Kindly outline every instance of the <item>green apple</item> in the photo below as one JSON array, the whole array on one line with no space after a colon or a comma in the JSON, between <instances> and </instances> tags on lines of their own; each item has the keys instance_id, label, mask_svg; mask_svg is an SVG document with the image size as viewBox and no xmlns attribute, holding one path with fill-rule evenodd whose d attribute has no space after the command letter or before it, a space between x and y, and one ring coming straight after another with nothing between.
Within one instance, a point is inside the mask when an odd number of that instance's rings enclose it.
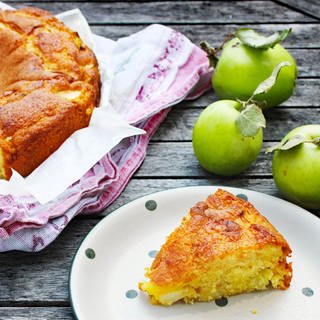
<instances>
[{"instance_id":1,"label":"green apple","mask_svg":"<svg viewBox=\"0 0 320 320\"><path fill-rule=\"evenodd\" d=\"M294 129L285 136L280 145L276 147L272 163L273 177L276 185L285 198L297 204L310 209L316 209L320 208L320 125L306 125Z\"/></svg>"},{"instance_id":2,"label":"green apple","mask_svg":"<svg viewBox=\"0 0 320 320\"><path fill-rule=\"evenodd\" d=\"M219 49L213 49L203 42L201 44L202 48L207 52L212 66L215 67L212 79L212 86L216 94L220 99L245 100L249 99L257 86L272 73L272 71L280 62L288 62L289 66L281 70L274 86L269 92L256 96L255 100L265 103L263 108L270 108L280 104L286 100L293 94L297 73L297 69L295 60L285 48L279 44L292 30L284 30L281 34L276 33L269 37L265 37L256 33L251 29L242 28L236 31L235 35L238 36L227 42L223 47L219 59L216 55Z\"/></svg>"},{"instance_id":3,"label":"green apple","mask_svg":"<svg viewBox=\"0 0 320 320\"><path fill-rule=\"evenodd\" d=\"M210 104L199 116L194 126L192 138L192 143L195 154L201 165L209 172L225 176L232 176L240 173L250 166L250 165L257 157L261 149L263 138L263 133L261 127L258 127L255 134L251 136L244 136L241 132L237 121L240 116L242 106L240 102L229 100L222 100Z\"/></svg>"},{"instance_id":4,"label":"green apple","mask_svg":"<svg viewBox=\"0 0 320 320\"><path fill-rule=\"evenodd\" d=\"M297 71L296 63L288 51L278 44L273 48L263 50L249 47L243 44L236 37L226 44L222 51L214 72L212 79L212 85L217 96L224 99L236 99L247 100L260 82L269 76L277 64L284 61L288 61L291 65L280 72L275 86L267 93L256 97L257 101L265 101L268 108L278 105L288 99L293 93Z\"/></svg>"}]
</instances>

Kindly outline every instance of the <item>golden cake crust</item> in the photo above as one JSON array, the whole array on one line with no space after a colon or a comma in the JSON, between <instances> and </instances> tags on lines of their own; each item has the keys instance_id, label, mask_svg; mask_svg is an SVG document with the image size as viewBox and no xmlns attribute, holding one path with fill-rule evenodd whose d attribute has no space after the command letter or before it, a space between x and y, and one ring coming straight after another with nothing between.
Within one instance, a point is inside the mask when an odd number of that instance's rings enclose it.
<instances>
[{"instance_id":1,"label":"golden cake crust","mask_svg":"<svg viewBox=\"0 0 320 320\"><path fill-rule=\"evenodd\" d=\"M48 12L37 8L25 8L15 11L6 10L0 12L0 58L2 62L0 66L0 136L1 160L0 176L7 178L11 176L11 167L24 176L28 175L63 143L73 132L88 125L94 107L98 106L100 95L100 79L97 61L92 51L84 44L76 33L72 31Z\"/></svg>"},{"instance_id":2,"label":"golden cake crust","mask_svg":"<svg viewBox=\"0 0 320 320\"><path fill-rule=\"evenodd\" d=\"M169 236L156 257L146 275L151 280L152 284L161 287L172 287L180 284L192 282L196 276L204 270L207 263L217 258L222 258L230 253L237 252L238 256L247 249L254 250L269 244L281 247L283 252L283 260L279 262L286 271L287 275L280 289L286 289L290 284L292 273L291 263L286 263L286 256L290 255L291 250L288 244L281 234L255 209L253 205L246 201L241 199L222 189L218 189L214 195L210 195L204 202L197 203L190 211L188 216L184 217L180 226Z\"/></svg>"}]
</instances>

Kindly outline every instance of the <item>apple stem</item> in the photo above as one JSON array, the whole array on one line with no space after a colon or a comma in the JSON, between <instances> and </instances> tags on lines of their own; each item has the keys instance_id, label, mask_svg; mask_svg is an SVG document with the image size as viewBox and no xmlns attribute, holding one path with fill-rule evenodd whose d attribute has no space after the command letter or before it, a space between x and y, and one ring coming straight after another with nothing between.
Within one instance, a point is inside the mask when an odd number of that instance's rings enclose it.
<instances>
[{"instance_id":1,"label":"apple stem","mask_svg":"<svg viewBox=\"0 0 320 320\"><path fill-rule=\"evenodd\" d=\"M209 63L210 67L215 67L219 59L218 60L217 54L220 50L221 51L226 42L230 40L234 35L235 34L229 34L223 41L221 45L217 48L214 48L209 45L206 41L201 41L200 44L201 49L206 53L209 60Z\"/></svg>"},{"instance_id":2,"label":"apple stem","mask_svg":"<svg viewBox=\"0 0 320 320\"><path fill-rule=\"evenodd\" d=\"M206 41L201 41L200 44L201 49L205 52L206 52L207 56L209 60L209 65L214 68L216 65L218 61L217 52L215 48L211 47L210 46Z\"/></svg>"},{"instance_id":3,"label":"apple stem","mask_svg":"<svg viewBox=\"0 0 320 320\"><path fill-rule=\"evenodd\" d=\"M217 52L221 50L222 50L222 49L226 43L227 42L233 38L234 36L234 34L232 33L230 34L225 38L221 44L216 50Z\"/></svg>"},{"instance_id":4,"label":"apple stem","mask_svg":"<svg viewBox=\"0 0 320 320\"><path fill-rule=\"evenodd\" d=\"M312 140L312 141L315 145L320 147L320 137L317 137Z\"/></svg>"}]
</instances>

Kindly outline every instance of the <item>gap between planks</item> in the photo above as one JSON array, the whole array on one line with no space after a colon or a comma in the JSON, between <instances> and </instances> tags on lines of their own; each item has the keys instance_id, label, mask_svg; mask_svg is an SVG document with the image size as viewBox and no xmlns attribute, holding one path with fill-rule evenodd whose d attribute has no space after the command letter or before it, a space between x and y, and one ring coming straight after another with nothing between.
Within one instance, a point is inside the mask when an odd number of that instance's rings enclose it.
<instances>
[{"instance_id":1,"label":"gap between planks","mask_svg":"<svg viewBox=\"0 0 320 320\"><path fill-rule=\"evenodd\" d=\"M320 21L320 15L317 15L308 10L307 10L302 7L297 7L289 3L287 2L289 1L276 0L272 0L274 3L284 7L291 10L295 11L304 15L308 17L316 19ZM320 5L319 7L319 12L320 10ZM302 0L301 2L303 2ZM305 2L307 2L306 0Z\"/></svg>"},{"instance_id":2,"label":"gap between planks","mask_svg":"<svg viewBox=\"0 0 320 320\"><path fill-rule=\"evenodd\" d=\"M70 304L68 300L64 300L58 301L60 300L54 301L40 301L24 300L20 301L8 300L3 300L5 301L0 301L0 310L1 312L1 308L16 307L70 307Z\"/></svg>"}]
</instances>

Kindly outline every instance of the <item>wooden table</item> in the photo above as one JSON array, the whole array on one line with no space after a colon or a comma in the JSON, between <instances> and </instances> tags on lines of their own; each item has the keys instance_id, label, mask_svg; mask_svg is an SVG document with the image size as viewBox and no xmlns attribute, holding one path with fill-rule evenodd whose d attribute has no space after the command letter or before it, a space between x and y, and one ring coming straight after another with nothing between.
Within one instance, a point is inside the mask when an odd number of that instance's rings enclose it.
<instances>
[{"instance_id":1,"label":"wooden table","mask_svg":"<svg viewBox=\"0 0 320 320\"><path fill-rule=\"evenodd\" d=\"M288 27L293 27L293 34L283 43L296 59L299 70L299 74L294 95L280 107L266 113L267 125L263 149L256 162L246 171L236 178L223 178L208 174L199 165L193 153L191 142L191 135L194 122L203 108L217 99L212 91L195 101L181 103L172 110L150 143L146 159L129 183L122 195L108 208L99 215L86 217L80 216L73 220L58 239L42 252L34 254L14 252L0 254L0 319L73 319L68 296L68 275L72 259L82 239L105 215L124 204L143 195L170 188L197 185L224 185L252 189L280 197L272 179L271 166L272 155L264 153L265 148L278 141L292 128L305 124L320 123L320 40L320 4L318 0L301 1L295 0L280 1L176 1L142 2L135 1L119 2L112 1L98 2L43 1L9 2L13 7L37 6L55 13L74 8L79 7L87 18L95 33L114 39L131 34L152 23L162 23L182 32L196 43L203 39L218 47L225 36L240 26L249 26L267 34Z\"/></svg>"}]
</instances>

